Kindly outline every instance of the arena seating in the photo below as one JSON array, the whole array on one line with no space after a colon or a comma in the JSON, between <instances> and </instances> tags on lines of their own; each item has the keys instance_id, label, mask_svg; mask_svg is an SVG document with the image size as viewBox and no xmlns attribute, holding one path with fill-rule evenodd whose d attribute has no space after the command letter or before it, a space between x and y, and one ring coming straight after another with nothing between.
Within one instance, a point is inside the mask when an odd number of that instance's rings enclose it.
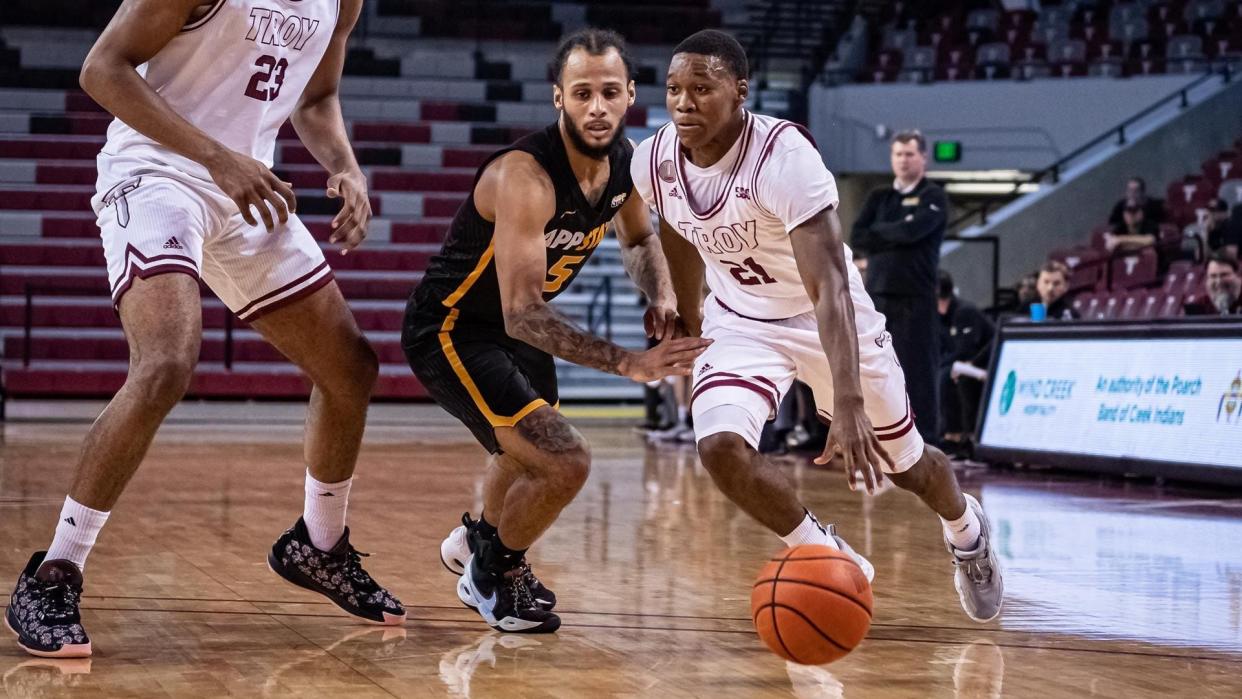
<instances>
[{"instance_id":1,"label":"arena seating","mask_svg":"<svg viewBox=\"0 0 1242 699\"><path fill-rule=\"evenodd\" d=\"M543 62L534 70L506 54L507 44L483 45L479 56L467 45L416 41L417 61L365 39L352 44L342 88L343 107L358 158L369 176L375 217L366 246L344 257L326 242L329 222L338 204L324 197L325 174L287 124L279 136L276 173L295 184L301 217L321 242L345 295L382 361L377 398L405 399L423 395L399 348L400 320L406 298L441 241L447 222L468 193L475 169L494 149L554 120ZM4 389L9 396L108 396L120 386L126 373L126 343L109 298L101 248L89 201L94 191L95 163L110 117L77 87L78 66L94 38L92 29L111 14L98 8L114 3L86 3L59 28L23 26L45 15L27 11L29 0L17 0L6 12L0 42L0 327ZM205 290L203 351L191 395L202 397L289 398L307 395L309 383ZM582 318L603 275L624 278L611 237L597 254L589 274L558 302L571 314ZM427 31L468 31L439 13L447 4L384 0L375 11L415 17ZM542 3L526 3L545 8L513 23L511 3L494 15L524 39L555 39L561 32ZM641 65L639 103L631 110L629 126L644 127L651 112L662 113L662 90L653 86L655 69ZM633 294L619 286L616 316L640 329ZM706 2L688 3L679 12L711 13ZM530 49L544 57L551 43Z\"/></svg>"},{"instance_id":2,"label":"arena seating","mask_svg":"<svg viewBox=\"0 0 1242 699\"><path fill-rule=\"evenodd\" d=\"M1242 64L1242 3L1217 0L1134 1L1043 2L1039 13L1028 10L1001 11L986 3L959 2L945 3L892 2L872 27L872 50L868 64L854 76L859 82L876 82L987 79L1096 76L1123 77L1133 75L1199 72L1216 63Z\"/></svg>"},{"instance_id":3,"label":"arena seating","mask_svg":"<svg viewBox=\"0 0 1242 699\"><path fill-rule=\"evenodd\" d=\"M1242 175L1242 137L1232 147L1205 161L1199 173L1194 173L1168 185L1165 203L1166 221L1160 225L1156 246L1124 254L1110 256L1104 246L1104 234L1111 229L1107 224L1101 224L1091 231L1087 242L1082 245L1050 251L1049 258L1065 263L1071 270L1070 293L1075 294L1073 305L1085 318L1101 319L1170 317L1181 316L1183 300L1202 291L1203 267L1179 258L1184 227L1196 221L1197 211L1215 197L1222 197L1232 206L1242 205L1242 179L1231 175Z\"/></svg>"}]
</instances>

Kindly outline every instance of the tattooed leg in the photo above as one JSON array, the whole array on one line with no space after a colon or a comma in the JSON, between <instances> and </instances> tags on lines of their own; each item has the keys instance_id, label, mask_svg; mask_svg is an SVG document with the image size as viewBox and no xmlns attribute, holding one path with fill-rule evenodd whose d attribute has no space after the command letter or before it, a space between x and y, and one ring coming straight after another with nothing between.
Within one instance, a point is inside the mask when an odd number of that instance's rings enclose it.
<instances>
[{"instance_id":1,"label":"tattooed leg","mask_svg":"<svg viewBox=\"0 0 1242 699\"><path fill-rule=\"evenodd\" d=\"M492 467L516 468L519 472L505 496L498 527L501 539L509 549L527 549L555 521L562 509L570 503L583 486L589 473L590 451L585 439L561 414L547 405L534 411L512 428L501 428L496 430L498 440L507 458Z\"/></svg>"}]
</instances>

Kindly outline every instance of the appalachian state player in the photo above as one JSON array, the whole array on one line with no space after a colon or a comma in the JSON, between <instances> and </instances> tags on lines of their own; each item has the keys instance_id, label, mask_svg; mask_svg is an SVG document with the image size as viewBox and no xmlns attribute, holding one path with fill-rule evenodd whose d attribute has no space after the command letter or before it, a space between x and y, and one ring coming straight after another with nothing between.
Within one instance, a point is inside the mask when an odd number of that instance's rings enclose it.
<instances>
[{"instance_id":1,"label":"appalachian state player","mask_svg":"<svg viewBox=\"0 0 1242 699\"><path fill-rule=\"evenodd\" d=\"M689 372L694 360L711 341L674 337L676 303L662 250L643 201L633 190L629 167L633 147L623 136L624 116L635 97L631 64L622 38L613 32L588 29L567 37L556 53L553 103L561 113L557 122L494 154L479 170L471 193L455 216L441 252L433 260L407 306L402 345L413 370L435 400L466 425L494 457L484 483L484 512L476 523L467 515L441 546L442 561L460 575L457 595L498 631L535 633L555 631L561 621L551 610L556 598L531 573L524 554L576 495L589 475L590 451L585 439L557 412L558 396L553 356L639 381ZM547 303L565 289L602 240L614 216L628 274L652 302L645 320L648 334L663 341L650 351L632 352L582 330Z\"/></svg>"}]
</instances>

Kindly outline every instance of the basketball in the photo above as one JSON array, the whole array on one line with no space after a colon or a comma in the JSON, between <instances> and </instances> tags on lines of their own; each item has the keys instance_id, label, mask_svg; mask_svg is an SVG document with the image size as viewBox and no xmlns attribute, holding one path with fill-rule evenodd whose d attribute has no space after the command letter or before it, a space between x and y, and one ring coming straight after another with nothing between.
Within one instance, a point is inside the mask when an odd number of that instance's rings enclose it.
<instances>
[{"instance_id":1,"label":"basketball","mask_svg":"<svg viewBox=\"0 0 1242 699\"><path fill-rule=\"evenodd\" d=\"M872 587L857 564L844 552L821 545L800 545L783 551L770 559L760 572L751 592L752 618L759 636L770 649L779 656L799 664L817 665L835 661L850 653L865 637L871 625L873 602Z\"/></svg>"}]
</instances>

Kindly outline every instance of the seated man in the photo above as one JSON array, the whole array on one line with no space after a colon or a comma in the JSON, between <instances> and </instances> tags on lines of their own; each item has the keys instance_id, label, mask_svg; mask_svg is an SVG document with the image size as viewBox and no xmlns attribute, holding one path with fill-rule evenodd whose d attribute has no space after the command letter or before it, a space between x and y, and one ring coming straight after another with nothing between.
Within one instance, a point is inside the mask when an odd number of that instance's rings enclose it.
<instances>
[{"instance_id":1,"label":"seated man","mask_svg":"<svg viewBox=\"0 0 1242 699\"><path fill-rule=\"evenodd\" d=\"M940 369L942 429L944 440L962 447L973 431L982 390L982 382L976 378L961 373L962 366L987 367L994 329L993 323L974 305L958 297L953 279L947 271L940 269L938 284L938 306L941 328L941 356Z\"/></svg>"},{"instance_id":2,"label":"seated man","mask_svg":"<svg viewBox=\"0 0 1242 699\"><path fill-rule=\"evenodd\" d=\"M1237 259L1220 251L1209 256L1205 281L1206 293L1196 295L1184 304L1185 315L1242 315L1242 276L1239 276L1239 264Z\"/></svg>"},{"instance_id":3,"label":"seated man","mask_svg":"<svg viewBox=\"0 0 1242 699\"><path fill-rule=\"evenodd\" d=\"M1070 274L1069 269L1064 263L1055 260L1047 262L1041 267L1037 281L1037 290L1040 298L1040 302L1044 304L1046 312L1046 319L1050 321L1079 319L1080 315L1070 305L1070 299L1066 296Z\"/></svg>"},{"instance_id":4,"label":"seated man","mask_svg":"<svg viewBox=\"0 0 1242 699\"><path fill-rule=\"evenodd\" d=\"M1132 201L1139 203L1143 208L1145 218L1155 224L1163 223L1165 216L1163 200L1149 197L1146 192L1145 182L1143 178L1135 176L1127 180L1124 196L1116 202L1110 214L1109 224L1115 227L1124 224L1124 209Z\"/></svg>"},{"instance_id":5,"label":"seated man","mask_svg":"<svg viewBox=\"0 0 1242 699\"><path fill-rule=\"evenodd\" d=\"M1229 204L1221 198L1214 198L1205 209L1198 209L1198 220L1185 228L1182 244L1183 257L1198 263L1203 262L1211 253L1219 251L1231 254L1236 258L1239 231L1231 225Z\"/></svg>"},{"instance_id":6,"label":"seated man","mask_svg":"<svg viewBox=\"0 0 1242 699\"><path fill-rule=\"evenodd\" d=\"M1115 254L1129 252L1154 245L1156 241L1157 225L1155 221L1147 218L1143 202L1137 199L1131 199L1126 202L1122 212L1123 218L1121 224L1115 224L1113 230L1105 235L1105 246L1109 253Z\"/></svg>"}]
</instances>

